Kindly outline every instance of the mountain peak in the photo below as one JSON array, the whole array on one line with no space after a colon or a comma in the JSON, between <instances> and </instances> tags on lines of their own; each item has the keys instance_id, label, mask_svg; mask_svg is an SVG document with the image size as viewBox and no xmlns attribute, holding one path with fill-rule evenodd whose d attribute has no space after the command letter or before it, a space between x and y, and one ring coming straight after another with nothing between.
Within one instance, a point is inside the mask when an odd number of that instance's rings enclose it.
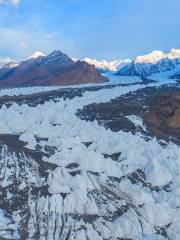
<instances>
[{"instance_id":1,"label":"mountain peak","mask_svg":"<svg viewBox=\"0 0 180 240\"><path fill-rule=\"evenodd\" d=\"M6 64L2 67L5 69L5 68L8 69L14 68L18 66L19 64L18 63L10 62Z\"/></svg>"},{"instance_id":2,"label":"mountain peak","mask_svg":"<svg viewBox=\"0 0 180 240\"><path fill-rule=\"evenodd\" d=\"M127 64L131 62L132 61L128 59L124 60L115 60L111 61L103 60L99 60L88 58L84 58L84 60L82 60L90 64L95 66L97 68L106 70L111 71L116 71L123 67Z\"/></svg>"},{"instance_id":3,"label":"mountain peak","mask_svg":"<svg viewBox=\"0 0 180 240\"><path fill-rule=\"evenodd\" d=\"M92 66L84 62L79 61L75 62L67 55L60 51L56 50L47 56L42 56L42 54L38 52L33 55L33 58L26 60L22 62L15 68L11 72L11 65L9 65L4 69L0 73L1 79L4 81L0 81L0 86L3 87L35 86L70 85L80 84L87 83L98 83L103 82L107 80L107 78L103 76Z\"/></svg>"},{"instance_id":4,"label":"mountain peak","mask_svg":"<svg viewBox=\"0 0 180 240\"><path fill-rule=\"evenodd\" d=\"M138 56L135 58L135 63L148 63L155 64L162 59L166 57L166 55L163 51L157 50L155 50L150 53L146 55Z\"/></svg>"},{"instance_id":5,"label":"mountain peak","mask_svg":"<svg viewBox=\"0 0 180 240\"><path fill-rule=\"evenodd\" d=\"M39 51L37 51L33 53L28 59L35 59L40 57L44 57L45 55L45 54Z\"/></svg>"},{"instance_id":6,"label":"mountain peak","mask_svg":"<svg viewBox=\"0 0 180 240\"><path fill-rule=\"evenodd\" d=\"M59 50L54 50L54 51L50 53L47 57L52 57L50 58L55 57L64 56L68 56L68 55Z\"/></svg>"},{"instance_id":7,"label":"mountain peak","mask_svg":"<svg viewBox=\"0 0 180 240\"><path fill-rule=\"evenodd\" d=\"M11 62L13 62L12 58L8 57L4 57L6 58L0 58L0 68L5 65Z\"/></svg>"},{"instance_id":8,"label":"mountain peak","mask_svg":"<svg viewBox=\"0 0 180 240\"><path fill-rule=\"evenodd\" d=\"M180 58L180 49L176 49L174 48L169 51L171 52L165 53L163 51L159 50L155 50L150 53L146 55L138 56L136 57L134 62L137 63L147 63L156 64L161 60L167 58L167 59L171 59Z\"/></svg>"},{"instance_id":9,"label":"mountain peak","mask_svg":"<svg viewBox=\"0 0 180 240\"><path fill-rule=\"evenodd\" d=\"M139 77L149 76L156 73L165 72L171 70L180 64L180 49L172 49L167 53L162 52L164 51L156 50L146 55L138 56L135 59L131 64L129 64L121 69L117 73L117 75L122 76L141 76Z\"/></svg>"},{"instance_id":10,"label":"mountain peak","mask_svg":"<svg viewBox=\"0 0 180 240\"><path fill-rule=\"evenodd\" d=\"M68 55L63 53L63 52L59 50L55 50L46 57L46 62L48 63L52 63L50 62L54 63L57 62L63 65L67 65L71 63L73 63L73 61Z\"/></svg>"},{"instance_id":11,"label":"mountain peak","mask_svg":"<svg viewBox=\"0 0 180 240\"><path fill-rule=\"evenodd\" d=\"M168 55L169 55L169 58L172 59L176 58L180 58L180 49L176 49L175 48L171 49L171 50Z\"/></svg>"}]
</instances>

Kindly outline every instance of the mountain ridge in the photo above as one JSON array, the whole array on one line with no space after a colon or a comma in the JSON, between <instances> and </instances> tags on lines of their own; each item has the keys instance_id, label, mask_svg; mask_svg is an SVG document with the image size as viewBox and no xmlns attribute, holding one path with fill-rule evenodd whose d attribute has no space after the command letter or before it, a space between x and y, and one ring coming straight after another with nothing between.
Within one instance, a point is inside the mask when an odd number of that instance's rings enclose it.
<instances>
[{"instance_id":1,"label":"mountain ridge","mask_svg":"<svg viewBox=\"0 0 180 240\"><path fill-rule=\"evenodd\" d=\"M103 82L107 80L107 78L101 75L95 68L95 67L85 62L81 61L74 62L69 56L65 54L58 50L56 50L46 56L42 56L42 54L36 54L34 58L32 57L24 61L17 65L13 65L13 62L9 68L7 68L7 65L0 69L0 87L11 87L34 86L38 86L61 85L68 85L88 83L96 83Z\"/></svg>"},{"instance_id":2,"label":"mountain ridge","mask_svg":"<svg viewBox=\"0 0 180 240\"><path fill-rule=\"evenodd\" d=\"M69 85L85 83L98 83L108 80L100 74L108 72L117 76L132 76L144 78L152 75L158 73L170 71L177 68L175 67L180 65L180 49L172 48L169 52L165 53L159 50L155 50L148 54L144 55L138 56L132 61L128 59L122 60L112 60L114 61L99 60L88 58L81 60L70 57L57 49L48 55L46 55L42 52L38 51L35 52L24 61L17 63L10 62L4 65L0 70L0 87L36 86L43 85L47 86L48 84L53 85ZM177 75L179 79L179 74L174 73L172 77L173 79ZM78 72L75 71L77 67Z\"/></svg>"},{"instance_id":3,"label":"mountain ridge","mask_svg":"<svg viewBox=\"0 0 180 240\"><path fill-rule=\"evenodd\" d=\"M165 72L174 69L179 63L180 65L180 49L171 49L170 53L165 53L161 51L157 50L154 51L149 54L140 56L138 56L130 63L124 67L119 70L116 74L116 75L121 76L133 76L146 77L156 73Z\"/></svg>"},{"instance_id":4,"label":"mountain ridge","mask_svg":"<svg viewBox=\"0 0 180 240\"><path fill-rule=\"evenodd\" d=\"M120 60L114 60L110 61L104 60L98 60L89 58L85 58L82 60L90 64L95 66L96 68L105 70L114 72L119 70L120 69L124 66L125 66L132 61L130 59Z\"/></svg>"}]
</instances>

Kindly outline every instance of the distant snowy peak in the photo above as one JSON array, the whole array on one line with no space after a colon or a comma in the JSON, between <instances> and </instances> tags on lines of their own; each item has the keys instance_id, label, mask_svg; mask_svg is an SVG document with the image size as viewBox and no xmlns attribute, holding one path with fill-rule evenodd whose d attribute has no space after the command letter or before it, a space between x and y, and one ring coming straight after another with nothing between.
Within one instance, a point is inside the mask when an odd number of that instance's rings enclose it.
<instances>
[{"instance_id":1,"label":"distant snowy peak","mask_svg":"<svg viewBox=\"0 0 180 240\"><path fill-rule=\"evenodd\" d=\"M79 59L74 57L71 57L72 61L75 62L79 61Z\"/></svg>"},{"instance_id":2,"label":"distant snowy peak","mask_svg":"<svg viewBox=\"0 0 180 240\"><path fill-rule=\"evenodd\" d=\"M13 62L13 61L10 57L6 57L4 58L0 58L0 67L1 67L11 62Z\"/></svg>"},{"instance_id":3,"label":"distant snowy peak","mask_svg":"<svg viewBox=\"0 0 180 240\"><path fill-rule=\"evenodd\" d=\"M148 63L155 64L161 60L161 59L165 58L165 54L161 51L158 51L156 50L151 53L146 55L138 56L136 57L134 62L137 63Z\"/></svg>"},{"instance_id":4,"label":"distant snowy peak","mask_svg":"<svg viewBox=\"0 0 180 240\"><path fill-rule=\"evenodd\" d=\"M30 57L29 55L28 59L35 59L40 57L44 57L45 55L45 54L39 51L34 52Z\"/></svg>"},{"instance_id":5,"label":"distant snowy peak","mask_svg":"<svg viewBox=\"0 0 180 240\"><path fill-rule=\"evenodd\" d=\"M164 53L164 52L159 50L155 50L149 54L145 55L139 56L136 57L134 62L137 63L147 63L156 64L163 59L173 59L180 58L180 49L173 49L168 53Z\"/></svg>"},{"instance_id":6,"label":"distant snowy peak","mask_svg":"<svg viewBox=\"0 0 180 240\"><path fill-rule=\"evenodd\" d=\"M20 64L12 62L11 62L8 63L3 66L4 70L6 68L7 69L11 69L16 67Z\"/></svg>"},{"instance_id":7,"label":"distant snowy peak","mask_svg":"<svg viewBox=\"0 0 180 240\"><path fill-rule=\"evenodd\" d=\"M132 61L128 59L124 60L115 60L111 61L101 60L100 61L95 59L88 58L84 58L83 61L84 61L92 65L93 65L97 68L110 71L116 71L123 67L124 66L130 63Z\"/></svg>"},{"instance_id":8,"label":"distant snowy peak","mask_svg":"<svg viewBox=\"0 0 180 240\"><path fill-rule=\"evenodd\" d=\"M135 60L123 67L116 73L116 75L123 76L135 76L144 77L149 76L153 74L169 71L175 68L176 68L176 66L180 64L180 49L172 49L171 51L167 53L157 50L154 51L149 54L135 57Z\"/></svg>"},{"instance_id":9,"label":"distant snowy peak","mask_svg":"<svg viewBox=\"0 0 180 240\"><path fill-rule=\"evenodd\" d=\"M180 49L171 49L171 50L168 55L168 58L171 59L180 58Z\"/></svg>"},{"instance_id":10,"label":"distant snowy peak","mask_svg":"<svg viewBox=\"0 0 180 240\"><path fill-rule=\"evenodd\" d=\"M29 57L28 59L32 59L30 58L35 59L41 57L47 56L42 52L38 51L37 51L35 52L30 56Z\"/></svg>"}]
</instances>

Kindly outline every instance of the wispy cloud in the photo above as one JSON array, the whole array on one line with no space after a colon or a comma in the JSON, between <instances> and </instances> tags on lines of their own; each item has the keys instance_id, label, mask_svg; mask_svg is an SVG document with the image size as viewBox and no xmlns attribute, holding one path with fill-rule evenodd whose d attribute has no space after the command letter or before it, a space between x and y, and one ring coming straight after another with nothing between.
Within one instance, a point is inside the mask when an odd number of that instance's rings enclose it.
<instances>
[{"instance_id":1,"label":"wispy cloud","mask_svg":"<svg viewBox=\"0 0 180 240\"><path fill-rule=\"evenodd\" d=\"M35 31L28 31L21 29L17 29L2 27L0 27L0 34L1 38L0 51L1 54L0 57L10 56L14 58L16 62L17 61L24 60L22 59L26 58L34 52L37 51L41 51L45 53L48 53L54 50L54 49L61 48L59 42L61 42L61 46L65 49L67 45L69 50L69 45L71 45L71 43L67 44L67 40L62 37L60 40L56 36L56 34L52 33L46 33Z\"/></svg>"},{"instance_id":2,"label":"wispy cloud","mask_svg":"<svg viewBox=\"0 0 180 240\"><path fill-rule=\"evenodd\" d=\"M10 4L14 6L18 6L18 5L20 2L20 0L0 0L0 4Z\"/></svg>"}]
</instances>

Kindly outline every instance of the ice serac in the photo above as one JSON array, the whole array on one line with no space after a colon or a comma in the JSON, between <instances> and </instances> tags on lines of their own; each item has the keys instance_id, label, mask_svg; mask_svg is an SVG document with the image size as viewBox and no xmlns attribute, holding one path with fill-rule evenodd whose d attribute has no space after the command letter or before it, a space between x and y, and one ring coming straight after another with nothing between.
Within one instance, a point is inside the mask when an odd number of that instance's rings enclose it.
<instances>
[{"instance_id":1,"label":"ice serac","mask_svg":"<svg viewBox=\"0 0 180 240\"><path fill-rule=\"evenodd\" d=\"M141 56L137 56L134 60L134 61L125 66L119 70L116 74L120 76L133 76L146 77L156 73L164 72L169 71L173 69L179 64L180 64L180 49L172 49L169 53L165 53L161 51L157 50L156 50L149 54Z\"/></svg>"},{"instance_id":2,"label":"ice serac","mask_svg":"<svg viewBox=\"0 0 180 240\"><path fill-rule=\"evenodd\" d=\"M168 239L179 240L180 228L179 187L179 177L180 165L179 161L180 151L179 146L169 143L166 147L161 145L154 139L145 140L141 135L122 131L114 132L108 130L96 122L81 120L77 115L77 110L91 104L107 102L130 92L134 93L143 85L129 86L102 89L98 91L90 91L70 99L65 99L60 95L49 92L50 100L47 96L45 102L33 98L29 102L16 102L10 98L0 109L0 226L0 239L6 239L77 240L145 240L150 239L163 240ZM71 88L68 96L72 96L73 92L77 93L77 89ZM110 112L112 117L115 110L111 107Z\"/></svg>"},{"instance_id":3,"label":"ice serac","mask_svg":"<svg viewBox=\"0 0 180 240\"><path fill-rule=\"evenodd\" d=\"M87 63L78 61L74 62L69 56L65 54L60 51L55 51L47 56L37 55L27 60L20 63L19 65L12 68L6 68L6 71L0 69L0 87L11 87L34 86L51 86L68 85L88 83L96 83L103 82L107 79L100 74L95 68L95 67Z\"/></svg>"}]
</instances>

